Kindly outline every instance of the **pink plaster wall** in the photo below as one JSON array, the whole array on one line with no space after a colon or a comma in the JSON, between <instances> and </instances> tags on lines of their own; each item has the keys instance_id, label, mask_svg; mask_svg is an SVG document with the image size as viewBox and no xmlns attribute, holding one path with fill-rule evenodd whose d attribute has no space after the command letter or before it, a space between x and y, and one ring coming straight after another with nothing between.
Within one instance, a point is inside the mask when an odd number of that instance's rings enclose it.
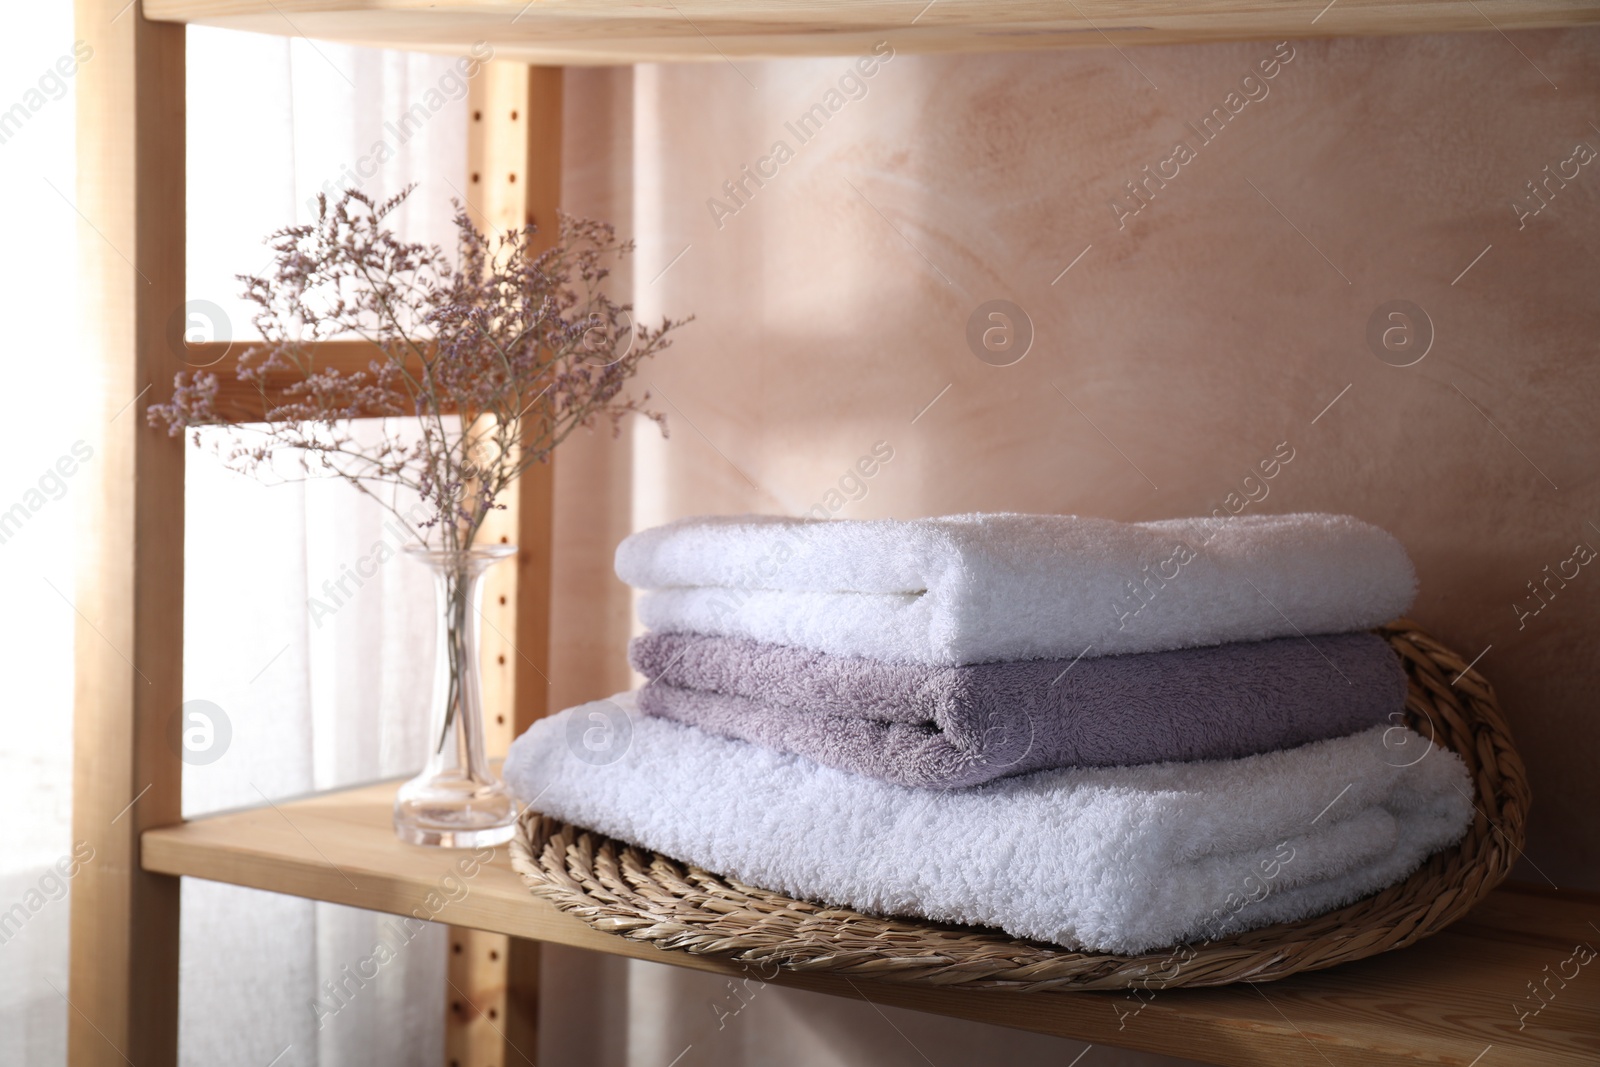
<instances>
[{"instance_id":1,"label":"pink plaster wall","mask_svg":"<svg viewBox=\"0 0 1600 1067\"><path fill-rule=\"evenodd\" d=\"M804 145L785 127L852 69L850 58L569 73L567 203L627 223L641 246L634 295L644 317L699 316L649 374L673 435L577 441L557 463L561 513L557 688L567 703L627 684L620 658L629 623L625 591L604 573L610 547L630 528L697 512L804 511L877 441L890 441L896 456L839 515L908 517L971 510L1071 512L1134 520L1210 512L1282 441L1295 452L1255 511L1349 511L1392 530L1410 548L1422 578L1416 618L1477 665L1498 688L1529 770L1535 801L1523 878L1600 888L1595 769L1600 747L1600 568L1585 567L1535 616L1526 586L1586 542L1600 549L1600 361L1600 158L1584 166L1521 224L1513 202L1582 143L1600 150L1600 34L1576 31L1294 42L1292 56L1208 145L1185 126L1216 108L1275 47L1271 42L961 57L894 56ZM964 336L973 309L994 298L1020 305L1036 335L1025 359L1000 368L976 359ZM1379 360L1364 337L1374 309L1397 298L1425 308L1435 337L1422 362L1402 369ZM1196 156L1127 219L1110 203L1183 140ZM795 154L740 206L720 190L781 139ZM632 164L631 190L612 176Z\"/></svg>"}]
</instances>

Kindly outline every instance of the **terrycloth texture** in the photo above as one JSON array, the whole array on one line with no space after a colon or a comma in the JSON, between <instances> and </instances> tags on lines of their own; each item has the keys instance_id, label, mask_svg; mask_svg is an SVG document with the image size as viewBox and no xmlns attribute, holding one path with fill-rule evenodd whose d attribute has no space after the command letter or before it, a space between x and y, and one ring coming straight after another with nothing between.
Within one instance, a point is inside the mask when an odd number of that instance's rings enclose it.
<instances>
[{"instance_id":1,"label":"terrycloth texture","mask_svg":"<svg viewBox=\"0 0 1600 1067\"><path fill-rule=\"evenodd\" d=\"M1135 524L1069 516L986 514L912 520L809 520L757 515L688 519L631 535L618 546L615 569L624 582L647 591L638 604L641 621L651 630L740 636L845 655L868 655L895 661L952 664L1156 651L1277 637L1366 630L1404 613L1414 594L1415 574L1403 547L1388 533L1348 516L1313 514L1183 519Z\"/></svg>"},{"instance_id":2,"label":"terrycloth texture","mask_svg":"<svg viewBox=\"0 0 1600 1067\"><path fill-rule=\"evenodd\" d=\"M1388 643L1374 634L1297 637L1149 654L940 667L834 655L740 638L652 633L633 640L629 659L651 682L638 693L643 712L810 758L825 765L911 786L958 787L1042 769L1229 758L1289 747L1397 721L1408 690L1404 670Z\"/></svg>"},{"instance_id":3,"label":"terrycloth texture","mask_svg":"<svg viewBox=\"0 0 1600 1067\"><path fill-rule=\"evenodd\" d=\"M1238 760L1039 772L966 790L934 791L897 786L637 713L626 693L541 720L513 744L503 772L516 794L545 813L757 886L874 913L994 926L1017 935L1094 951L1136 952L1322 913L1402 880L1428 855L1460 839L1472 817L1470 780L1459 758L1439 747L1416 761L1429 742L1393 726ZM632 722L625 751L611 762L595 761L588 735L606 723L610 740L621 746L624 722Z\"/></svg>"}]
</instances>

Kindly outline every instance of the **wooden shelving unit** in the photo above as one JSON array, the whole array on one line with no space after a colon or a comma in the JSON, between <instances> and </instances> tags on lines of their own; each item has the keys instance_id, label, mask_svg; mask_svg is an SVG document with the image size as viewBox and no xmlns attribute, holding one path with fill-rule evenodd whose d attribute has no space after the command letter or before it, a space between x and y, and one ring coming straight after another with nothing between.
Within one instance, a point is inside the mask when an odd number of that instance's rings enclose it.
<instances>
[{"instance_id":1,"label":"wooden shelving unit","mask_svg":"<svg viewBox=\"0 0 1600 1067\"><path fill-rule=\"evenodd\" d=\"M473 876L464 898L427 904L460 855L412 848L394 840L389 821L394 784L371 786L183 823L180 760L166 733L181 699L184 446L122 411L166 398L184 361L168 347L167 323L184 302L184 23L455 54L487 41L502 72L484 82L486 123L468 139L496 173L523 173L517 189L483 190L496 226L559 204L560 71L519 64L589 64L862 53L886 38L900 52L992 51L1253 38L1521 29L1600 23L1600 0L896 0L660 0L134 0L76 0L78 35L94 42L96 59L78 75L80 242L87 342L96 353L97 453L78 582L75 838L94 843L97 859L74 882L69 1060L75 1065L176 1064L179 876L197 877L430 920L511 938L500 982L506 1019L531 1018L537 941L733 974L736 964L664 952L596 931L531 897L500 855ZM1544 984L1580 942L1600 943L1600 898L1515 887L1497 892L1467 920L1413 948L1270 985L1158 992L1132 1018L1123 995L973 993L785 973L780 984L1102 1043L1233 1064L1591 1065L1600 1062L1600 978L1586 972L1558 986ZM498 677L511 732L545 710L538 680L548 653L551 493L547 475L525 481L508 534L523 546L499 628L531 669ZM1536 985L1550 1002L1519 1028L1518 1009L1531 1009ZM360 346L329 346L330 360L362 360Z\"/></svg>"},{"instance_id":2,"label":"wooden shelving unit","mask_svg":"<svg viewBox=\"0 0 1600 1067\"><path fill-rule=\"evenodd\" d=\"M1211 1060L1234 1067L1321 1063L1367 1067L1418 1063L1578 1067L1600 1062L1600 981L1571 980L1563 989L1552 982L1550 1003L1519 1032L1514 1007L1535 1005L1526 987L1559 967L1579 942L1599 943L1600 897L1519 887L1500 889L1466 921L1403 951L1266 985L1144 993L1148 1003L1111 993L975 993L786 973L777 984L1106 1044ZM395 840L389 821L395 783L385 783L201 819L144 834L143 862L147 871L202 878L401 915L433 915L437 921L606 953L729 974L745 974L737 964L669 952L600 932L531 895L510 867L503 849L472 878L457 902L439 904L440 882L462 855L408 846Z\"/></svg>"},{"instance_id":3,"label":"wooden shelving unit","mask_svg":"<svg viewBox=\"0 0 1600 1067\"><path fill-rule=\"evenodd\" d=\"M862 53L887 38L897 50L917 52L993 51L1332 35L1368 35L1567 26L1596 21L1600 12L1593 0L1337 0L1174 0L844 0L689 0L633 4L620 0L292 0L144 0L149 18L402 49L457 53L482 40L493 44L497 57L531 63L570 65Z\"/></svg>"}]
</instances>

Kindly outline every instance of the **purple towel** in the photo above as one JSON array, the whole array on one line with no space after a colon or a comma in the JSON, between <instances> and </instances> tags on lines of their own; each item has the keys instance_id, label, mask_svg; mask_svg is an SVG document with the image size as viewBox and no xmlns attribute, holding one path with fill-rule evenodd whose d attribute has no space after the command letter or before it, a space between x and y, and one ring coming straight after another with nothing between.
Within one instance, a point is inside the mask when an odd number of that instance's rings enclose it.
<instances>
[{"instance_id":1,"label":"purple towel","mask_svg":"<svg viewBox=\"0 0 1600 1067\"><path fill-rule=\"evenodd\" d=\"M629 646L632 665L651 680L639 693L639 708L645 713L813 759L821 764L906 785L941 788L973 785L1000 777L1050 768L1235 758L1338 736L1387 722L1399 724L1408 686L1403 667L1385 639L1369 633L1297 637L1164 652L1063 660L1032 660L949 667L889 662L719 636L651 632Z\"/></svg>"}]
</instances>

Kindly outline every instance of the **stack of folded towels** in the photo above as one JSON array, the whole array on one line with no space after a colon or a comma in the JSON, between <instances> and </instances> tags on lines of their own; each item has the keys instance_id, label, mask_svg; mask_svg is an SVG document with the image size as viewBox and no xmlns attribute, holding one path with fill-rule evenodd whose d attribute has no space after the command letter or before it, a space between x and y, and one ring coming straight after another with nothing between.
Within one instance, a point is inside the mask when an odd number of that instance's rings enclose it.
<instances>
[{"instance_id":1,"label":"stack of folded towels","mask_svg":"<svg viewBox=\"0 0 1600 1067\"><path fill-rule=\"evenodd\" d=\"M649 681L642 689L546 718L515 743L504 772L516 792L543 812L758 886L875 913L981 925L1086 951L1139 952L1320 914L1393 884L1462 836L1472 817L1471 782L1459 758L1400 726L1408 684L1395 652L1369 629L1405 612L1416 577L1403 548L1388 533L1349 517L1316 514L1124 523L1079 517L988 514L917 520L825 521L756 516L697 518L638 533L618 546L617 574L643 592L638 611L649 632L632 642L631 662ZM627 749L607 763L573 743L588 722L612 724L627 717Z\"/></svg>"}]
</instances>

